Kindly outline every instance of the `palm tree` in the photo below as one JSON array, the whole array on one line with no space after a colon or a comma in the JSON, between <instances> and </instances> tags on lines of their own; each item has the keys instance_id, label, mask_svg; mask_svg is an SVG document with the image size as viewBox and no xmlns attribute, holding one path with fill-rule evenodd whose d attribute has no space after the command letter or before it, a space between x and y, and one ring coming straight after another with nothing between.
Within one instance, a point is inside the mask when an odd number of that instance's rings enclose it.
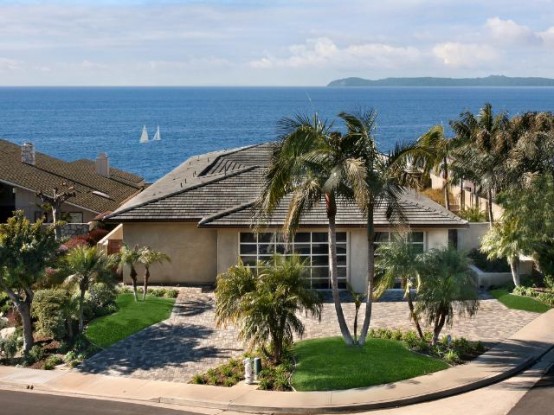
<instances>
[{"instance_id":1,"label":"palm tree","mask_svg":"<svg viewBox=\"0 0 554 415\"><path fill-rule=\"evenodd\" d=\"M506 258L512 274L513 282L516 287L520 286L519 265L519 256L525 254L533 254L537 246L537 241L530 238L528 234L519 225L516 219L508 219L495 224L483 237L481 244L481 251L487 254L488 259Z\"/></svg>"},{"instance_id":2,"label":"palm tree","mask_svg":"<svg viewBox=\"0 0 554 415\"><path fill-rule=\"evenodd\" d=\"M423 150L423 154L420 161L423 166L424 175L428 177L431 171L437 171L441 172L444 182L444 199L446 209L450 210L449 189L449 177L450 169L449 162L450 153L456 144L455 140L446 138L443 125L435 125L428 130L425 134L418 138L417 142L417 146Z\"/></svg>"},{"instance_id":3,"label":"palm tree","mask_svg":"<svg viewBox=\"0 0 554 415\"><path fill-rule=\"evenodd\" d=\"M413 321L420 338L424 338L423 332L420 325L419 320L414 308L413 300L411 291L414 286L419 288L420 282L419 271L421 267L421 255L409 241L410 233L405 234L397 233L391 242L381 245L377 250L376 268L380 277L375 296L380 297L385 291L393 286L396 279L400 279L404 292L404 296L407 300L410 313L410 319Z\"/></svg>"},{"instance_id":4,"label":"palm tree","mask_svg":"<svg viewBox=\"0 0 554 415\"><path fill-rule=\"evenodd\" d=\"M137 276L138 274L135 267L139 262L141 254L139 247L136 245L132 248L125 244L121 248L119 254L119 271L123 271L124 267L129 267L131 281L132 279L134 297L135 301L138 301L137 286Z\"/></svg>"},{"instance_id":5,"label":"palm tree","mask_svg":"<svg viewBox=\"0 0 554 415\"><path fill-rule=\"evenodd\" d=\"M287 239L293 236L303 214L310 210L323 199L325 203L328 225L329 251L329 271L332 287L333 300L342 337L347 344L353 344L353 339L345 320L339 295L336 244L336 229L337 199L343 197L348 199L355 198L364 206L366 193L365 188L366 170L361 160L355 156L358 144L357 137L349 135L344 136L332 130L332 126L321 120L316 114L311 119L300 115L295 118L285 118L280 121L281 136L272 154L270 167L266 173L264 187L258 203L259 210L263 216L270 216L286 197L289 205L284 227Z\"/></svg>"},{"instance_id":6,"label":"palm tree","mask_svg":"<svg viewBox=\"0 0 554 415\"><path fill-rule=\"evenodd\" d=\"M143 302L146 298L149 278L150 278L150 268L153 264L167 262L171 261L170 256L162 252L153 250L153 249L147 246L140 249L140 256L138 262L144 266L145 270L143 285Z\"/></svg>"},{"instance_id":7,"label":"palm tree","mask_svg":"<svg viewBox=\"0 0 554 415\"><path fill-rule=\"evenodd\" d=\"M466 255L455 248L449 247L442 249L434 249L427 252L424 257L421 276L422 280L418 294L418 300L416 308L416 312L425 316L428 324L433 325L433 333L432 344L435 345L438 341L440 333L445 325L452 326L454 314L473 316L477 311L479 306L478 297L478 289L476 281L469 268L469 263Z\"/></svg>"},{"instance_id":8,"label":"palm tree","mask_svg":"<svg viewBox=\"0 0 554 415\"><path fill-rule=\"evenodd\" d=\"M230 323L239 325L239 336L249 343L251 347L258 346L277 364L281 362L286 348L292 343L294 332L302 336L304 327L297 314L302 311L321 318L322 303L319 294L310 288L305 275L305 265L297 255L286 256L275 255L269 262L258 264L257 273L251 268L240 263L217 277L216 300L216 323L220 326Z\"/></svg>"},{"instance_id":9,"label":"palm tree","mask_svg":"<svg viewBox=\"0 0 554 415\"><path fill-rule=\"evenodd\" d=\"M365 169L365 186L359 186L360 190L366 193L362 196L356 196L356 202L366 216L367 222L368 253L367 292L364 320L358 343L363 345L367 336L371 319L375 272L374 244L375 236L374 213L377 208L384 208L389 221L401 223L405 221L399 199L404 190L402 184L406 184L409 177L407 169L408 162L415 157L419 157L423 150L410 143L396 146L387 157L378 151L373 133L375 125L375 112L371 110L361 112L357 114L340 113L339 117L345 122L347 129L346 135L348 142L352 142L355 152L350 156L361 161Z\"/></svg>"},{"instance_id":10,"label":"palm tree","mask_svg":"<svg viewBox=\"0 0 554 415\"><path fill-rule=\"evenodd\" d=\"M83 314L83 307L85 295L92 283L99 282L112 282L114 260L96 247L91 247L80 245L70 250L65 258L65 262L68 268L73 274L66 278L66 283L78 285L80 294L78 304L79 325L78 327L79 333L82 333L84 327Z\"/></svg>"},{"instance_id":11,"label":"palm tree","mask_svg":"<svg viewBox=\"0 0 554 415\"><path fill-rule=\"evenodd\" d=\"M481 189L487 193L489 222L491 227L494 222L492 207L493 195L499 190L506 176L505 165L512 144L508 130L509 120L505 112L494 116L491 104L486 103L476 117L470 112L461 113L459 120L451 121L450 125L461 145L455 152L455 158L458 169L464 171L464 175L476 183Z\"/></svg>"}]
</instances>

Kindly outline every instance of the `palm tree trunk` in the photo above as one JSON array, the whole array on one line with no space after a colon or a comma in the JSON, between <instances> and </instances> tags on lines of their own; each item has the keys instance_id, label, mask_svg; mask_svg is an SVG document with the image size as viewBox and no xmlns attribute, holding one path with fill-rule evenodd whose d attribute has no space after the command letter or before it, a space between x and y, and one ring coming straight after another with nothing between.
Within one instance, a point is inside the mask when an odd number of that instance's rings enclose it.
<instances>
[{"instance_id":1,"label":"palm tree trunk","mask_svg":"<svg viewBox=\"0 0 554 415\"><path fill-rule=\"evenodd\" d=\"M139 301L138 300L137 287L137 273L134 267L135 266L131 266L130 275L130 277L132 281L134 298L135 302Z\"/></svg>"},{"instance_id":2,"label":"palm tree trunk","mask_svg":"<svg viewBox=\"0 0 554 415\"><path fill-rule=\"evenodd\" d=\"M444 188L445 202L445 206L447 210L450 210L449 190L448 185L449 176L448 175L448 165L447 158L445 157L443 158L444 172L443 174L444 178Z\"/></svg>"},{"instance_id":3,"label":"palm tree trunk","mask_svg":"<svg viewBox=\"0 0 554 415\"><path fill-rule=\"evenodd\" d=\"M409 288L408 287L407 295L407 299L410 312L410 316L413 321L416 328L417 332L421 339L424 339L424 337L419 321L417 314L415 312L412 296Z\"/></svg>"},{"instance_id":4,"label":"palm tree trunk","mask_svg":"<svg viewBox=\"0 0 554 415\"><path fill-rule=\"evenodd\" d=\"M148 287L148 283L150 275L149 266L146 266L145 264L145 274L143 284L143 301L145 301Z\"/></svg>"},{"instance_id":5,"label":"palm tree trunk","mask_svg":"<svg viewBox=\"0 0 554 415\"><path fill-rule=\"evenodd\" d=\"M327 208L328 224L329 250L329 269L332 286L332 293L339 326L344 342L348 345L352 345L354 342L345 319L340 298L338 283L337 252L336 249L336 227L335 223L336 209L336 203L333 195L326 194L325 196Z\"/></svg>"},{"instance_id":6,"label":"palm tree trunk","mask_svg":"<svg viewBox=\"0 0 554 415\"><path fill-rule=\"evenodd\" d=\"M442 314L435 320L435 322L433 334L432 345L436 345L438 343L438 339L446 320L446 315Z\"/></svg>"},{"instance_id":7,"label":"palm tree trunk","mask_svg":"<svg viewBox=\"0 0 554 415\"><path fill-rule=\"evenodd\" d=\"M515 286L518 287L520 286L519 265L519 259L516 257L512 257L509 261L510 268L512 275L513 281Z\"/></svg>"},{"instance_id":8,"label":"palm tree trunk","mask_svg":"<svg viewBox=\"0 0 554 415\"><path fill-rule=\"evenodd\" d=\"M373 222L374 216L374 205L371 201L368 206L367 221L368 254L367 288L366 301L366 306L364 320L358 341L358 345L364 345L370 325L372 310L372 305L374 285L375 266L374 249L375 227Z\"/></svg>"},{"instance_id":9,"label":"palm tree trunk","mask_svg":"<svg viewBox=\"0 0 554 415\"><path fill-rule=\"evenodd\" d=\"M490 228L492 228L494 222L492 204L492 189L489 189L488 192L488 206L489 220Z\"/></svg>"},{"instance_id":10,"label":"palm tree trunk","mask_svg":"<svg viewBox=\"0 0 554 415\"><path fill-rule=\"evenodd\" d=\"M85 290L81 289L80 291L79 304L79 322L78 331L80 335L83 331L84 327L83 309L85 294Z\"/></svg>"}]
</instances>

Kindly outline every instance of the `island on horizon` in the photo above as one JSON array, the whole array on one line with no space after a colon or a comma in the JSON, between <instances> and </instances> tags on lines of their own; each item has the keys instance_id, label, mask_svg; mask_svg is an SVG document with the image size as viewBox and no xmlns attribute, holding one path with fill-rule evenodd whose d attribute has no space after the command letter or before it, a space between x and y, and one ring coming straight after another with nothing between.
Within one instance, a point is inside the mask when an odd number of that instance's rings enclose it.
<instances>
[{"instance_id":1,"label":"island on horizon","mask_svg":"<svg viewBox=\"0 0 554 415\"><path fill-rule=\"evenodd\" d=\"M509 77L501 75L491 75L486 77L468 78L452 78L430 77L408 77L388 78L376 80L372 80L355 77L351 77L332 81L326 86L331 87L376 87L380 86L387 87L554 87L554 79L538 77Z\"/></svg>"}]
</instances>

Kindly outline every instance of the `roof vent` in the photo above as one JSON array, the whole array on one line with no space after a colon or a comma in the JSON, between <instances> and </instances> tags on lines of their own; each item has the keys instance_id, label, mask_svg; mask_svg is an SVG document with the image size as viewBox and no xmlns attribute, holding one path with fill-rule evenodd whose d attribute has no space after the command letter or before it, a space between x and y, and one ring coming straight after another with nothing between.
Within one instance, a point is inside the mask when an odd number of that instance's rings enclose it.
<instances>
[{"instance_id":1,"label":"roof vent","mask_svg":"<svg viewBox=\"0 0 554 415\"><path fill-rule=\"evenodd\" d=\"M36 160L34 147L32 143L30 142L25 142L21 147L21 159L22 163L28 164L33 166L36 164Z\"/></svg>"},{"instance_id":2,"label":"roof vent","mask_svg":"<svg viewBox=\"0 0 554 415\"><path fill-rule=\"evenodd\" d=\"M109 162L108 157L106 153L100 153L96 159L95 165L96 171L96 173L100 175L105 177L109 177L110 176L109 167Z\"/></svg>"}]
</instances>

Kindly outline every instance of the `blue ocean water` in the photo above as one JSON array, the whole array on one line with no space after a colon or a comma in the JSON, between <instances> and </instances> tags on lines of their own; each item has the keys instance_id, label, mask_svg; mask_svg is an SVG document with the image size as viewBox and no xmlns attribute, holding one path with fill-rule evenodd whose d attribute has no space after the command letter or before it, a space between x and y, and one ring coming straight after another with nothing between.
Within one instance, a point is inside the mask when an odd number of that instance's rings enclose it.
<instances>
[{"instance_id":1,"label":"blue ocean water","mask_svg":"<svg viewBox=\"0 0 554 415\"><path fill-rule=\"evenodd\" d=\"M220 149L264 142L277 138L277 120L300 113L313 114L316 110L321 117L332 119L340 111L354 111L360 108L374 108L378 114L378 126L376 134L381 150L386 151L398 141L414 140L434 124L442 123L446 126L464 110L475 112L486 102L491 102L495 111L507 111L512 115L527 111L554 111L554 88L274 88L203 88L183 87L161 88L7 88L0 88L0 137L19 144L31 140L39 151L67 160L86 158L94 159L99 152L107 152L111 165L143 176L148 181L153 181L165 174L192 155ZM143 125L147 126L151 137L159 124L162 137L162 141L140 144L139 139Z\"/></svg>"}]
</instances>

